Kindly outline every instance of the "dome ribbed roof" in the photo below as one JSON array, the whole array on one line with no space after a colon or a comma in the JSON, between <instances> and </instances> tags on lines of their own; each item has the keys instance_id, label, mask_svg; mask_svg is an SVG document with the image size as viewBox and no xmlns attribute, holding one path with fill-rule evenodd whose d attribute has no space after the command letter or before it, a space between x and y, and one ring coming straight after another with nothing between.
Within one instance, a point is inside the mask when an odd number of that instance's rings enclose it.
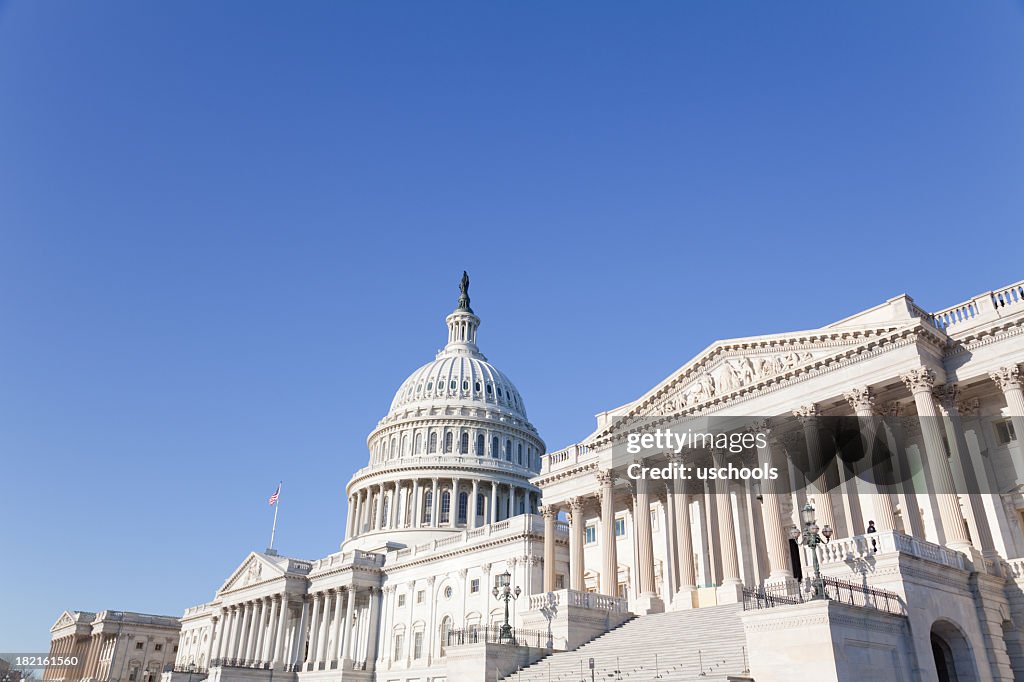
<instances>
[{"instance_id":1,"label":"dome ribbed roof","mask_svg":"<svg viewBox=\"0 0 1024 682\"><path fill-rule=\"evenodd\" d=\"M443 351L435 360L420 367L405 380L394 397L389 412L412 407L429 407L441 405L488 406L501 409L526 420L525 407L519 392L509 378L480 355L458 354Z\"/></svg>"}]
</instances>

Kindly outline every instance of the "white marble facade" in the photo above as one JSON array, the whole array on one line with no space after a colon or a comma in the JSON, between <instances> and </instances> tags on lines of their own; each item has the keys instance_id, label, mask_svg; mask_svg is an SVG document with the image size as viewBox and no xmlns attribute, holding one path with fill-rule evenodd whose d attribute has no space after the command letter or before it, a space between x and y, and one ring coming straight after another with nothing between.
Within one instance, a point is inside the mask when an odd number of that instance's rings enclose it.
<instances>
[{"instance_id":1,"label":"white marble facade","mask_svg":"<svg viewBox=\"0 0 1024 682\"><path fill-rule=\"evenodd\" d=\"M349 480L346 536L336 554L313 561L254 551L208 602L184 612L177 670L193 665L213 679L348 679L435 682L446 679L446 632L500 622L503 611L490 592L497 575L507 570L524 593L514 606L512 620L526 624L553 593L589 608L638 613L690 609L738 600L744 587L795 586L802 567L788 544L801 505L810 500L837 535L819 554L826 575L857 578L900 594L907 606L907 649L918 661L906 679L936 679L933 645L973 660L970 674L958 669L961 679L1024 679L1024 647L1017 629L1024 624L1024 452L1020 443L1024 428L1024 284L1019 283L930 314L904 295L819 329L716 342L638 399L599 415L597 429L580 443L550 454L528 419L520 392L477 349L478 320L465 293L447 319L449 344L401 385L388 412L369 436L370 462ZM742 483L720 483L681 495L665 484L637 484L621 477L613 451L633 423L661 415L757 415L782 419L794 438L810 438L819 415L903 415L914 455L929 465L928 489L918 494L879 494L852 480L827 494L801 488L783 495ZM946 481L963 477L965 467L986 484L984 493L940 494ZM775 630L760 614L758 639L763 645ZM946 416L947 431L937 432L928 416ZM780 452L755 452L763 461L779 461ZM869 519L878 531L866 538ZM556 650L576 644L554 641Z\"/></svg>"}]
</instances>

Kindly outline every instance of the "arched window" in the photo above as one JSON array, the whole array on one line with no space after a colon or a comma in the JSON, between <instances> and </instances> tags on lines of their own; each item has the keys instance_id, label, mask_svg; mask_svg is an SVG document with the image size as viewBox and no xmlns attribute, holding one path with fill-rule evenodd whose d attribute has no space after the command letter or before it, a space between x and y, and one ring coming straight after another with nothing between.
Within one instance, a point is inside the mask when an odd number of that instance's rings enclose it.
<instances>
[{"instance_id":1,"label":"arched window","mask_svg":"<svg viewBox=\"0 0 1024 682\"><path fill-rule=\"evenodd\" d=\"M446 648L448 644L448 639L451 628L452 622L450 617L445 616L440 626L440 650L439 652L442 657L446 655Z\"/></svg>"},{"instance_id":2,"label":"arched window","mask_svg":"<svg viewBox=\"0 0 1024 682\"><path fill-rule=\"evenodd\" d=\"M505 460L512 462L512 443L510 439L507 439L505 446Z\"/></svg>"},{"instance_id":3,"label":"arched window","mask_svg":"<svg viewBox=\"0 0 1024 682\"><path fill-rule=\"evenodd\" d=\"M414 450L415 454L422 454L422 434L417 432L414 438Z\"/></svg>"},{"instance_id":4,"label":"arched window","mask_svg":"<svg viewBox=\"0 0 1024 682\"><path fill-rule=\"evenodd\" d=\"M485 502L485 498L483 494L478 494L476 502L476 506L475 508L477 515L481 515L484 508Z\"/></svg>"},{"instance_id":5,"label":"arched window","mask_svg":"<svg viewBox=\"0 0 1024 682\"><path fill-rule=\"evenodd\" d=\"M401 448L399 454L400 457L403 457L409 454L409 440L407 434L403 434L401 440Z\"/></svg>"},{"instance_id":6,"label":"arched window","mask_svg":"<svg viewBox=\"0 0 1024 682\"><path fill-rule=\"evenodd\" d=\"M477 380L474 384L474 388L475 392L479 393L481 390L481 383Z\"/></svg>"},{"instance_id":7,"label":"arched window","mask_svg":"<svg viewBox=\"0 0 1024 682\"><path fill-rule=\"evenodd\" d=\"M453 435L451 431L446 431L444 439L444 453L451 453L453 449Z\"/></svg>"},{"instance_id":8,"label":"arched window","mask_svg":"<svg viewBox=\"0 0 1024 682\"><path fill-rule=\"evenodd\" d=\"M517 461L519 465L523 465L523 447L521 442L517 446Z\"/></svg>"},{"instance_id":9,"label":"arched window","mask_svg":"<svg viewBox=\"0 0 1024 682\"><path fill-rule=\"evenodd\" d=\"M486 394L491 395L493 391L493 387L491 383L486 384Z\"/></svg>"},{"instance_id":10,"label":"arched window","mask_svg":"<svg viewBox=\"0 0 1024 682\"><path fill-rule=\"evenodd\" d=\"M429 435L428 444L428 452L433 453L437 452L437 433L432 431Z\"/></svg>"},{"instance_id":11,"label":"arched window","mask_svg":"<svg viewBox=\"0 0 1024 682\"><path fill-rule=\"evenodd\" d=\"M381 517L379 521L379 527L383 529L386 525L386 522L389 517L390 497L386 495L383 500L382 509L382 513Z\"/></svg>"},{"instance_id":12,"label":"arched window","mask_svg":"<svg viewBox=\"0 0 1024 682\"><path fill-rule=\"evenodd\" d=\"M458 523L466 523L468 514L468 494L465 492L461 492L458 497Z\"/></svg>"},{"instance_id":13,"label":"arched window","mask_svg":"<svg viewBox=\"0 0 1024 682\"><path fill-rule=\"evenodd\" d=\"M442 494L441 501L441 506L439 514L439 522L443 524L449 522L450 516L451 494L447 490Z\"/></svg>"},{"instance_id":14,"label":"arched window","mask_svg":"<svg viewBox=\"0 0 1024 682\"><path fill-rule=\"evenodd\" d=\"M500 452L499 439L496 435L492 439L492 443L491 456L494 458L500 458Z\"/></svg>"},{"instance_id":15,"label":"arched window","mask_svg":"<svg viewBox=\"0 0 1024 682\"><path fill-rule=\"evenodd\" d=\"M390 447L389 458L394 458L398 456L398 448L397 439L392 438L390 442Z\"/></svg>"},{"instance_id":16,"label":"arched window","mask_svg":"<svg viewBox=\"0 0 1024 682\"><path fill-rule=\"evenodd\" d=\"M460 454L469 454L469 436L468 432L462 432L460 439Z\"/></svg>"},{"instance_id":17,"label":"arched window","mask_svg":"<svg viewBox=\"0 0 1024 682\"><path fill-rule=\"evenodd\" d=\"M433 497L433 491L427 489L423 496L423 507L421 517L423 523L427 524L431 523L431 517Z\"/></svg>"},{"instance_id":18,"label":"arched window","mask_svg":"<svg viewBox=\"0 0 1024 682\"><path fill-rule=\"evenodd\" d=\"M477 435L476 444L476 450L475 454L481 457L484 453L485 447L485 437L482 433Z\"/></svg>"}]
</instances>

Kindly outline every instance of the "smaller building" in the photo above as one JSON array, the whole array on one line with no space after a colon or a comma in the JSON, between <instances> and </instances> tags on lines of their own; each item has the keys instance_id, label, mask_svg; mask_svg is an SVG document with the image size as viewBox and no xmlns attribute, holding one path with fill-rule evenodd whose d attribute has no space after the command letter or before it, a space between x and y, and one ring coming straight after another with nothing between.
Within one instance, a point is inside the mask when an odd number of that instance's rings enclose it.
<instances>
[{"instance_id":1,"label":"smaller building","mask_svg":"<svg viewBox=\"0 0 1024 682\"><path fill-rule=\"evenodd\" d=\"M62 659L67 665L50 665L45 670L42 678L46 682L155 682L159 680L164 667L173 662L177 653L181 622L176 617L117 611L88 612L78 611L65 611L51 629L50 659Z\"/></svg>"}]
</instances>

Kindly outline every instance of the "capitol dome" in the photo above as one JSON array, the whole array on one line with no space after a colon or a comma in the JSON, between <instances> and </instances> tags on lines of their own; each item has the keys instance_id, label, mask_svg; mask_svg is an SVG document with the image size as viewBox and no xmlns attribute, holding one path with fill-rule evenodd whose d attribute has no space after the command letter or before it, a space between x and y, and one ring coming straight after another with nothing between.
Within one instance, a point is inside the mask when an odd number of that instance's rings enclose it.
<instances>
[{"instance_id":1,"label":"capitol dome","mask_svg":"<svg viewBox=\"0 0 1024 682\"><path fill-rule=\"evenodd\" d=\"M541 492L529 480L538 472L545 446L534 426L528 421L522 396L508 377L489 362L476 345L480 320L470 306L468 276L463 272L457 308L447 316L448 342L433 360L415 370L399 387L387 413L367 439L370 464L357 472L348 484L349 520L344 547L352 543L366 550L376 546L386 533L389 544L410 542L426 533L436 535L479 526L519 514L536 512Z\"/></svg>"}]
</instances>

